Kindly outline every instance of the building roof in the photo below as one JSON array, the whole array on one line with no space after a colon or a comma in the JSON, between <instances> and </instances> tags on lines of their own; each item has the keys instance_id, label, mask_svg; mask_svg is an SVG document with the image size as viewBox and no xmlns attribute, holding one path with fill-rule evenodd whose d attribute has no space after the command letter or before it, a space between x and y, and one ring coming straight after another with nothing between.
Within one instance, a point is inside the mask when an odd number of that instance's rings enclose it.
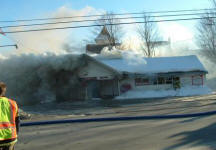
<instances>
[{"instance_id":1,"label":"building roof","mask_svg":"<svg viewBox=\"0 0 216 150\"><path fill-rule=\"evenodd\" d=\"M110 34L107 29L106 26L103 26L102 30L101 31L97 37L95 38L95 42L99 44L109 44L110 41L109 40L111 36L110 35Z\"/></svg>"},{"instance_id":2,"label":"building roof","mask_svg":"<svg viewBox=\"0 0 216 150\"><path fill-rule=\"evenodd\" d=\"M167 57L159 57L147 58L127 59L118 58L116 59L96 59L100 62L120 72L137 73L141 73L145 74L152 73L163 73L180 72L184 72L199 71L208 73L207 72L207 71L199 60L195 55L191 55L189 56Z\"/></svg>"}]
</instances>

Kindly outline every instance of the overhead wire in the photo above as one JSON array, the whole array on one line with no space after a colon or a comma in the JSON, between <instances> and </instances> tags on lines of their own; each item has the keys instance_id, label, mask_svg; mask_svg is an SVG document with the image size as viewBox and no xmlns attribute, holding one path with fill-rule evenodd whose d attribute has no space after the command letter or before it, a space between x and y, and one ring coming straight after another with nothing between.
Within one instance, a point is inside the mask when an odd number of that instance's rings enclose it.
<instances>
[{"instance_id":1,"label":"overhead wire","mask_svg":"<svg viewBox=\"0 0 216 150\"><path fill-rule=\"evenodd\" d=\"M44 18L28 19L11 20L0 20L0 23L4 23L19 22L25 22L36 21L53 20L61 19L76 18L80 18L97 17L104 16L104 13L103 15L99 14L101 15L90 15L76 16L60 17L56 17ZM215 9L191 9L189 10L179 10L163 11L155 11L143 12L127 13L113 13L112 15L120 16L123 15L135 15L146 14L163 13L172 13L176 12L174 13L181 12L190 12L205 11L205 12L208 11L215 11Z\"/></svg>"},{"instance_id":2,"label":"overhead wire","mask_svg":"<svg viewBox=\"0 0 216 150\"><path fill-rule=\"evenodd\" d=\"M102 26L107 25L105 26L114 25L119 25L140 24L154 22L164 22L179 21L183 21L198 20L203 19L216 18L216 17L198 17L194 18L188 18L172 19L161 20L147 21L142 21L126 22L115 23L107 24L103 24L99 25L101 24L86 25L72 26L64 27L48 28L34 29L22 30L12 31L8 31L4 32L5 34L20 33L29 32L42 31L59 30L66 29L81 28L94 27L98 26Z\"/></svg>"},{"instance_id":3,"label":"overhead wire","mask_svg":"<svg viewBox=\"0 0 216 150\"><path fill-rule=\"evenodd\" d=\"M79 20L66 21L56 22L42 23L28 24L14 25L0 26L0 28L8 28L25 27L33 26L50 25L60 24L73 23L90 22L103 21L109 20L111 19L102 18L100 19L95 19ZM187 16L192 16L197 15L195 16L200 15L211 14L213 13L191 13L189 14L178 14L164 15L148 16L150 15L145 16L146 17L152 18L163 17L170 17ZM144 16L137 16L139 17L125 17L111 18L116 20L133 19L140 19L144 18Z\"/></svg>"},{"instance_id":4,"label":"overhead wire","mask_svg":"<svg viewBox=\"0 0 216 150\"><path fill-rule=\"evenodd\" d=\"M210 14L214 13L215 15L215 9L192 9L188 10L181 10L161 11L153 11L145 12L125 13L113 13L110 15L116 16L135 15L146 15L145 17L150 17L154 18L161 17L171 17L186 16L199 15ZM134 22L124 22L108 24L100 25L88 25L72 26L66 27L52 28L32 29L27 30L9 31L4 32L4 34L7 33L14 33L29 32L40 31L55 30L66 29L75 28L92 27L96 26L113 25L119 25L134 24L147 23L146 21L142 22L143 21L136 21ZM56 22L40 23L28 24L14 25L0 26L0 29L3 28L24 27L32 26L47 25L61 24L72 23L91 22L106 20L110 20L105 18L100 18L102 19L90 19L80 20L64 21ZM44 18L30 19L10 20L0 20L0 23L4 23L23 22L39 21L43 21L50 20L48 21L54 20L65 19L80 18L99 17L105 16L104 14L102 15L92 15L74 16L60 17ZM197 18L189 18L171 19L163 20L147 21L150 22L159 22L178 21L196 20L199 19L205 19L205 17L201 17ZM143 18L143 16L134 16L130 17L116 17L111 19L115 19L122 20L125 19L139 19ZM178 13L180 12L195 12L197 13L193 13L173 14L166 14L167 13ZM0 47L3 47L14 46L17 48L16 44L12 45L0 45ZM158 13L166 13L164 14L166 15L148 15L151 14L155 14ZM205 11L205 13L200 13L201 11ZM210 18L216 18L214 17L207 17Z\"/></svg>"}]
</instances>

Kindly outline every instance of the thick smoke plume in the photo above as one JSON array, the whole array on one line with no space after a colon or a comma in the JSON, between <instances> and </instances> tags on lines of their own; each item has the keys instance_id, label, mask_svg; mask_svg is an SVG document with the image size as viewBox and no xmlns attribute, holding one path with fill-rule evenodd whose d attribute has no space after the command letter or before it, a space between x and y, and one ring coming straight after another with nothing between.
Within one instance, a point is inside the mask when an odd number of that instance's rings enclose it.
<instances>
[{"instance_id":1,"label":"thick smoke plume","mask_svg":"<svg viewBox=\"0 0 216 150\"><path fill-rule=\"evenodd\" d=\"M79 82L76 73L78 68L85 63L82 59L80 55L73 55L68 53L82 53L83 51L81 47L77 47L75 43L76 35L77 33L73 30L50 30L52 31L30 32L26 33L8 34L6 36L18 45L18 49L9 53L4 56L0 55L0 65L1 71L0 76L0 80L7 84L7 96L18 101L19 104L32 104L64 100L57 95L61 95L64 96L65 100L70 100L73 96L73 88L79 86ZM90 7L86 7L80 10L74 10L64 6L54 12L40 18L66 17L79 16L99 13L94 8ZM78 25L74 23L67 24L57 24L41 26L10 28L10 31L25 30L31 29L50 28ZM60 20L48 20L47 23L62 21L69 21L62 19ZM73 18L69 20L73 22L74 18ZM21 22L19 24L25 24L27 23ZM83 19L81 18L76 18L76 20ZM40 23L46 23L45 21Z\"/></svg>"},{"instance_id":2,"label":"thick smoke plume","mask_svg":"<svg viewBox=\"0 0 216 150\"><path fill-rule=\"evenodd\" d=\"M7 92L7 96L16 100L21 104L31 104L47 102L54 101L60 101L64 99L58 99L57 94L59 92L70 100L70 96L67 94L73 94L73 90L74 86L78 86L79 84L76 72L79 67L86 63L81 59L83 55L65 55L45 54L41 55L25 54L20 55L11 55L10 57L0 60L0 69L1 67L0 79L7 84L8 89Z\"/></svg>"}]
</instances>

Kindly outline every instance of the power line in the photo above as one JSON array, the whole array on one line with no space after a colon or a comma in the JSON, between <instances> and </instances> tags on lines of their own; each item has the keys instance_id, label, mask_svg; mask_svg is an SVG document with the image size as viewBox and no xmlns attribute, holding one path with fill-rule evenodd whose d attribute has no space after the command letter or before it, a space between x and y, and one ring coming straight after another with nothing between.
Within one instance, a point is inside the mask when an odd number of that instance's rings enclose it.
<instances>
[{"instance_id":1,"label":"power line","mask_svg":"<svg viewBox=\"0 0 216 150\"><path fill-rule=\"evenodd\" d=\"M178 21L182 21L197 20L203 19L216 18L216 17L201 17L197 18L189 18L173 19L164 20L150 21L145 22L141 21L130 22L114 23L110 24L96 25L89 25L73 26L66 27L50 28L34 29L26 30L10 31L3 32L6 34L9 33L7 34L16 33L32 32L38 31L42 31L57 30L67 29L78 28L83 28L90 27L101 26L108 25L106 26L113 25L120 25L135 24L140 24L154 22L165 22Z\"/></svg>"},{"instance_id":2,"label":"power line","mask_svg":"<svg viewBox=\"0 0 216 150\"><path fill-rule=\"evenodd\" d=\"M89 19L85 20L81 20L65 21L58 22L44 23L28 24L16 25L0 26L0 28L8 28L23 27L33 26L46 25L62 24L69 23L74 23L89 22L102 21L109 20L111 19ZM146 17L154 18L161 17L170 17L185 16L201 15L210 14L214 14L212 13L192 13L188 14L189 13L185 14L178 14L164 15L148 16L144 16ZM140 19L145 17L143 16L138 16L140 17L128 17L112 18L113 19L119 20L128 19Z\"/></svg>"},{"instance_id":3,"label":"power line","mask_svg":"<svg viewBox=\"0 0 216 150\"><path fill-rule=\"evenodd\" d=\"M36 21L53 20L61 19L76 18L81 18L96 17L100 17L105 15L84 15L82 16L77 16L61 17L55 17L45 18L29 19L12 20L0 20L0 23L4 23L17 22L25 22ZM172 13L176 12L174 13L181 12L189 12L206 11L215 11L215 9L192 9L188 10L181 10L165 11L155 11L143 12L127 13L114 13L110 15L114 15L117 16L124 15L134 15L147 14L164 13Z\"/></svg>"}]
</instances>

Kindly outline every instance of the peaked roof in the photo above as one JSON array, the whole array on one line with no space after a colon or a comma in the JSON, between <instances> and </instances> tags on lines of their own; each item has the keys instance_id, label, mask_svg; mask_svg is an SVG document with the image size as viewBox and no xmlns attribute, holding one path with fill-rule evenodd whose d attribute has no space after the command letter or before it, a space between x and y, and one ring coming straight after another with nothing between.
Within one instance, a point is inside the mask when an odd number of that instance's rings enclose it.
<instances>
[{"instance_id":1,"label":"peaked roof","mask_svg":"<svg viewBox=\"0 0 216 150\"><path fill-rule=\"evenodd\" d=\"M105 68L112 72L118 76L121 76L121 73L115 69L103 63L102 63L96 59L86 54L82 54L82 57L88 60L92 61Z\"/></svg>"},{"instance_id":2,"label":"peaked roof","mask_svg":"<svg viewBox=\"0 0 216 150\"><path fill-rule=\"evenodd\" d=\"M151 73L156 73L181 72L200 71L208 73L207 72L207 71L199 60L195 55L191 55L189 56L167 57L162 57L144 58L140 58L130 59L128 58L124 59L120 58L114 59L96 59L100 62L120 72L138 73L142 73L146 74Z\"/></svg>"},{"instance_id":3,"label":"peaked roof","mask_svg":"<svg viewBox=\"0 0 216 150\"><path fill-rule=\"evenodd\" d=\"M110 37L110 35L106 27L107 26L103 26L103 27L99 35L109 35Z\"/></svg>"},{"instance_id":4,"label":"peaked roof","mask_svg":"<svg viewBox=\"0 0 216 150\"><path fill-rule=\"evenodd\" d=\"M108 39L110 36L110 34L107 29L106 26L103 26L103 27L100 33L95 39L96 43L97 41L98 40L108 40Z\"/></svg>"}]
</instances>

